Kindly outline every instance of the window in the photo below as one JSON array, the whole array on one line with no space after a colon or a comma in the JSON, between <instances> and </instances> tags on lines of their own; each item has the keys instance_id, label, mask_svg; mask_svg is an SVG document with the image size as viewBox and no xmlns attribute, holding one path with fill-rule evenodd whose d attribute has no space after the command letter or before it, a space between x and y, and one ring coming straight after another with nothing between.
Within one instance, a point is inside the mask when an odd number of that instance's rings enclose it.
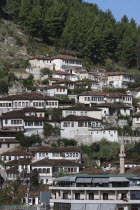
<instances>
[{"instance_id":1,"label":"window","mask_svg":"<svg viewBox=\"0 0 140 210\"><path fill-rule=\"evenodd\" d=\"M66 192L67 193L63 193L63 199L68 199L68 193Z\"/></svg>"},{"instance_id":2,"label":"window","mask_svg":"<svg viewBox=\"0 0 140 210\"><path fill-rule=\"evenodd\" d=\"M103 193L103 200L108 200L108 193Z\"/></svg>"},{"instance_id":3,"label":"window","mask_svg":"<svg viewBox=\"0 0 140 210\"><path fill-rule=\"evenodd\" d=\"M2 145L1 144L0 142L0 149Z\"/></svg>"},{"instance_id":4,"label":"window","mask_svg":"<svg viewBox=\"0 0 140 210\"><path fill-rule=\"evenodd\" d=\"M47 174L50 174L50 168L47 168Z\"/></svg>"},{"instance_id":5,"label":"window","mask_svg":"<svg viewBox=\"0 0 140 210\"><path fill-rule=\"evenodd\" d=\"M9 142L7 145L7 148L11 147L10 146Z\"/></svg>"},{"instance_id":6,"label":"window","mask_svg":"<svg viewBox=\"0 0 140 210\"><path fill-rule=\"evenodd\" d=\"M46 173L46 169L44 167L43 169L43 173Z\"/></svg>"},{"instance_id":7,"label":"window","mask_svg":"<svg viewBox=\"0 0 140 210\"><path fill-rule=\"evenodd\" d=\"M89 193L89 200L94 200L94 193Z\"/></svg>"},{"instance_id":8,"label":"window","mask_svg":"<svg viewBox=\"0 0 140 210\"><path fill-rule=\"evenodd\" d=\"M75 200L80 200L80 193L75 193Z\"/></svg>"},{"instance_id":9,"label":"window","mask_svg":"<svg viewBox=\"0 0 140 210\"><path fill-rule=\"evenodd\" d=\"M5 123L6 124L8 124L8 120L6 118Z\"/></svg>"}]
</instances>

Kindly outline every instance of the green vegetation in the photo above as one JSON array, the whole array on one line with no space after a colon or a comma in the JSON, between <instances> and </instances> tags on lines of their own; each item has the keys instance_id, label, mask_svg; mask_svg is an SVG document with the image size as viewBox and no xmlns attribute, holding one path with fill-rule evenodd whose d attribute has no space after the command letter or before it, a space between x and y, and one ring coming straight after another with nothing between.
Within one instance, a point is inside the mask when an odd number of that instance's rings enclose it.
<instances>
[{"instance_id":1,"label":"green vegetation","mask_svg":"<svg viewBox=\"0 0 140 210\"><path fill-rule=\"evenodd\" d=\"M47 123L44 125L44 134L47 139L49 136L59 136L60 134L60 128L58 127L54 127L51 125Z\"/></svg>"},{"instance_id":2,"label":"green vegetation","mask_svg":"<svg viewBox=\"0 0 140 210\"><path fill-rule=\"evenodd\" d=\"M19 186L17 182L13 182L9 183L2 187L1 192L0 201L0 205L18 205L22 204L22 200L23 198L26 194L25 189L24 191L24 187L23 189L19 189Z\"/></svg>"},{"instance_id":3,"label":"green vegetation","mask_svg":"<svg viewBox=\"0 0 140 210\"><path fill-rule=\"evenodd\" d=\"M32 170L32 171L30 175L30 181L31 185L36 187L39 186L39 173L37 169L36 169Z\"/></svg>"},{"instance_id":4,"label":"green vegetation","mask_svg":"<svg viewBox=\"0 0 140 210\"><path fill-rule=\"evenodd\" d=\"M73 147L77 146L77 141L73 139L61 138L63 139L58 139L56 144L54 144L51 146L59 147L63 146L61 147L66 147L73 146Z\"/></svg>"},{"instance_id":5,"label":"green vegetation","mask_svg":"<svg viewBox=\"0 0 140 210\"><path fill-rule=\"evenodd\" d=\"M113 63L118 63L122 66L129 67L140 67L140 58L139 54L140 50L140 26L137 26L133 18L129 21L126 16L122 17L121 21L117 23L110 10L104 12L98 9L96 4L87 3L81 0L36 0L32 1L28 0L17 1L3 0L3 4L1 6L1 10L3 17L7 15L9 19L12 19L16 23L28 34L35 39L41 39L49 45L55 46L55 51L68 52L74 55L77 55L84 58L85 64L88 63L101 64L106 65L107 71L118 71L119 67ZM31 54L35 54L32 45L28 46L28 50ZM20 46L24 45L23 44L22 40L18 36L17 43Z\"/></svg>"},{"instance_id":6,"label":"green vegetation","mask_svg":"<svg viewBox=\"0 0 140 210\"><path fill-rule=\"evenodd\" d=\"M23 132L20 132L16 135L16 139L20 141L20 145L27 148L32 146L34 144L39 144L43 141L42 140L39 136L40 135L33 135L29 137L30 136L24 136Z\"/></svg>"}]
</instances>

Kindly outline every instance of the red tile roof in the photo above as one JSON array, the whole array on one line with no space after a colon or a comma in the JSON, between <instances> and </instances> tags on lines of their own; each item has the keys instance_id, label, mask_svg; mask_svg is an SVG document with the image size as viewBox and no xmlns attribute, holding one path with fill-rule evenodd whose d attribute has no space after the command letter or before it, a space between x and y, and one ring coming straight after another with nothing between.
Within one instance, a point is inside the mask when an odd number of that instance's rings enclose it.
<instances>
[{"instance_id":1,"label":"red tile roof","mask_svg":"<svg viewBox=\"0 0 140 210\"><path fill-rule=\"evenodd\" d=\"M1 154L1 156L25 156L32 155L30 153L25 151L26 150L19 149L15 149L17 150L8 151L4 153Z\"/></svg>"},{"instance_id":2,"label":"red tile roof","mask_svg":"<svg viewBox=\"0 0 140 210\"><path fill-rule=\"evenodd\" d=\"M58 100L58 99L53 97L44 95L40 93L34 92L30 92L32 93L25 93L17 95L13 95L7 96L0 98L0 101L7 100Z\"/></svg>"},{"instance_id":3,"label":"red tile roof","mask_svg":"<svg viewBox=\"0 0 140 210\"><path fill-rule=\"evenodd\" d=\"M52 56L51 58L52 60L57 59L62 59L71 60L82 61L82 60L76 57L68 55L63 54L59 54L59 55Z\"/></svg>"},{"instance_id":4,"label":"red tile roof","mask_svg":"<svg viewBox=\"0 0 140 210\"><path fill-rule=\"evenodd\" d=\"M45 157L45 159L32 163L32 166L79 166L80 164L76 162L68 160L62 159L57 160L59 159L46 159Z\"/></svg>"},{"instance_id":5,"label":"red tile roof","mask_svg":"<svg viewBox=\"0 0 140 210\"><path fill-rule=\"evenodd\" d=\"M101 120L94 118L93 118L86 116L80 116L72 115L68 115L68 116L62 119L61 121L101 121Z\"/></svg>"},{"instance_id":6,"label":"red tile roof","mask_svg":"<svg viewBox=\"0 0 140 210\"><path fill-rule=\"evenodd\" d=\"M31 148L30 151L33 152L80 152L80 148L76 147L38 147L36 148Z\"/></svg>"},{"instance_id":7,"label":"red tile roof","mask_svg":"<svg viewBox=\"0 0 140 210\"><path fill-rule=\"evenodd\" d=\"M9 166L13 166L24 165L30 165L32 161L32 158L21 158L18 160L13 160L6 163L5 165Z\"/></svg>"}]
</instances>

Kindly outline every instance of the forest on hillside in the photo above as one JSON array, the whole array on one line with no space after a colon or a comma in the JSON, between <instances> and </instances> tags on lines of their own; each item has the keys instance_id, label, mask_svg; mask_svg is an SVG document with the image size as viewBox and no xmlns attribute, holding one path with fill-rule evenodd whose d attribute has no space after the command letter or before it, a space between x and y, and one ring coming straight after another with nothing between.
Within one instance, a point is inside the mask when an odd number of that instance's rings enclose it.
<instances>
[{"instance_id":1,"label":"forest on hillside","mask_svg":"<svg viewBox=\"0 0 140 210\"><path fill-rule=\"evenodd\" d=\"M72 52L86 61L104 65L107 59L109 59L113 62L117 63L128 68L136 67L140 68L140 26L137 25L134 19L128 20L127 16L122 17L121 21L117 22L109 10L105 12L101 11L96 4L86 3L81 0L12 0L0 0L0 10L1 18L3 18L14 21L26 34L28 34L34 38L39 38L46 44L54 46L59 49L63 49L65 53L68 50Z\"/></svg>"}]
</instances>

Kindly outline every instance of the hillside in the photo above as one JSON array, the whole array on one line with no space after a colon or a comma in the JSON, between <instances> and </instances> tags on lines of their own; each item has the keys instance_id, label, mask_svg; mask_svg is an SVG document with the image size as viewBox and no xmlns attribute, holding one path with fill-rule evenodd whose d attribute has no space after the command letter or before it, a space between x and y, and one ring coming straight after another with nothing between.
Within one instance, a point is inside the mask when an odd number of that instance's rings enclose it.
<instances>
[{"instance_id":1,"label":"hillside","mask_svg":"<svg viewBox=\"0 0 140 210\"><path fill-rule=\"evenodd\" d=\"M1 66L9 66L15 68L24 68L28 65L27 62L28 58L33 55L40 55L40 54L44 55L48 52L52 52L50 51L54 48L50 47L47 47L47 45L39 40L35 40L30 36L24 33L13 21L9 21L2 19L1 20L0 25L1 23L0 34L0 60Z\"/></svg>"},{"instance_id":2,"label":"hillside","mask_svg":"<svg viewBox=\"0 0 140 210\"><path fill-rule=\"evenodd\" d=\"M109 10L105 12L101 11L96 4L88 3L81 0L33 0L35 1L27 0L12 0L2 0L1 10L4 18L14 21L24 32L34 38L41 40L46 44L54 47L57 51L65 53L69 51L80 57L86 62L105 65L107 58L114 62L129 68L140 66L140 26L137 25L134 19L129 20L125 15L125 13L120 22L116 21L113 15ZM32 45L29 45L28 50L32 55Z\"/></svg>"}]
</instances>

